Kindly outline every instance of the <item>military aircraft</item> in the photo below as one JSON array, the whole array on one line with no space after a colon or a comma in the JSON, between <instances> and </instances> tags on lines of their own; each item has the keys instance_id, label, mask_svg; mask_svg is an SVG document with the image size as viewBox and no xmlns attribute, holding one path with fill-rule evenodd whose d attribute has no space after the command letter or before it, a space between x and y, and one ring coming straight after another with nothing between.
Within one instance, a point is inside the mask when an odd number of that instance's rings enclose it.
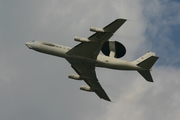
<instances>
[{"instance_id":1,"label":"military aircraft","mask_svg":"<svg viewBox=\"0 0 180 120\"><path fill-rule=\"evenodd\" d=\"M101 28L92 27L91 26L90 31L95 32L93 35L87 38L75 37L74 40L79 42L81 43L72 48L52 43L39 41L35 41L27 42L26 45L29 48L39 52L65 58L71 65L71 66L75 71L78 74L72 74L68 75L68 79L69 78L77 80L84 80L87 84L89 86L81 86L80 89L86 91L90 92L94 92L102 99L109 101L111 101L110 99L100 84L96 76L95 67L101 67L119 70L134 70L139 72L147 81L152 82L153 82L153 80L151 74L150 75L151 68L157 60L158 58L153 52L149 52L137 59L137 60L130 62L124 60L118 59L124 56L126 52L126 48L120 43L116 41L111 41L109 40L117 30L120 27L128 20L124 19L117 19L105 27ZM99 54L100 52L101 50L104 55Z\"/></svg>"}]
</instances>

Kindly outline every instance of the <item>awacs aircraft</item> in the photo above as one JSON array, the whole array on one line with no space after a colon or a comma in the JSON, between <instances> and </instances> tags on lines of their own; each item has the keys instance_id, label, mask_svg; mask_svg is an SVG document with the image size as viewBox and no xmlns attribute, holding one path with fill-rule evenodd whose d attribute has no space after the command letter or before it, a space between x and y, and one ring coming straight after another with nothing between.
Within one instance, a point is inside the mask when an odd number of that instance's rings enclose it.
<instances>
[{"instance_id":1,"label":"awacs aircraft","mask_svg":"<svg viewBox=\"0 0 180 120\"><path fill-rule=\"evenodd\" d=\"M37 41L26 42L26 46L29 48L39 52L65 58L71 65L71 66L75 71L78 74L70 74L68 77L72 79L79 80L84 80L87 84L89 86L81 86L80 89L85 91L94 92L102 99L109 101L111 101L104 90L101 86L96 76L95 67L101 67L119 70L135 70L139 72L147 81L152 82L153 82L152 76L151 76L150 72L151 68L158 58L153 52L149 52L144 55L136 60L132 62L130 62L119 59L125 55L126 51L125 47L120 43L116 41L109 41L109 40L119 27L120 27L127 21L124 19L117 19L105 27L103 28L98 28L92 27L91 26L90 31L95 32L93 35L87 38L75 37L74 40L79 42L81 43L72 48L52 43ZM101 50L104 55L99 54Z\"/></svg>"}]
</instances>

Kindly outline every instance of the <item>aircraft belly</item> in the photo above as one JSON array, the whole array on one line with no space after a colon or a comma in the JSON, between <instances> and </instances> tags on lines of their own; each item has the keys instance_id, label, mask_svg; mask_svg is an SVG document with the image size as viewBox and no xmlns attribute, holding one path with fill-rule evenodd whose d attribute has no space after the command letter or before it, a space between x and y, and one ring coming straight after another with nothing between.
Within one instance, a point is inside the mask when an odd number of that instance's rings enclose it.
<instances>
[{"instance_id":1,"label":"aircraft belly","mask_svg":"<svg viewBox=\"0 0 180 120\"><path fill-rule=\"evenodd\" d=\"M94 59L84 58L86 57L74 56L70 55L66 57L69 59L71 59L71 61L73 61L78 64L78 63L86 65L93 65L94 67L95 63L95 60Z\"/></svg>"},{"instance_id":2,"label":"aircraft belly","mask_svg":"<svg viewBox=\"0 0 180 120\"><path fill-rule=\"evenodd\" d=\"M60 57L65 57L66 55L66 51L59 48L46 46L44 45L39 45L38 49L36 49L36 51L44 53L51 55L57 56Z\"/></svg>"},{"instance_id":3,"label":"aircraft belly","mask_svg":"<svg viewBox=\"0 0 180 120\"><path fill-rule=\"evenodd\" d=\"M130 62L122 60L116 59L117 60L113 59L115 60L108 59L110 60L106 59L104 60L96 60L96 64L94 64L98 67L101 67L113 69L120 70L139 70L140 68L139 67L135 65Z\"/></svg>"}]
</instances>

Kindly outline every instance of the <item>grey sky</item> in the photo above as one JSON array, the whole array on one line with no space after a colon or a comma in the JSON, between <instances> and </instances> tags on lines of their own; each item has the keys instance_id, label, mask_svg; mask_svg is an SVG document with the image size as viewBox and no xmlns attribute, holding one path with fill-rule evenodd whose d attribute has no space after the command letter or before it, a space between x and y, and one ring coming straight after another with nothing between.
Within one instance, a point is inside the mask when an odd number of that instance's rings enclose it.
<instances>
[{"instance_id":1,"label":"grey sky","mask_svg":"<svg viewBox=\"0 0 180 120\"><path fill-rule=\"evenodd\" d=\"M180 97L179 92L180 64L179 36L180 28L180 4L177 0L172 1L168 0L152 0L151 2L147 0L138 0L134 1L130 0L98 0L77 0L73 1L67 0L30 0L1 0L0 3L0 91L0 119L5 120L72 120L90 120L94 119L103 120L115 120L119 119L136 120L157 120L161 119L166 120L178 120L180 117L180 105L179 101ZM79 90L79 86L84 85L86 83L71 80L67 78L68 74L75 73L68 63L64 59L38 53L28 49L24 44L28 41L35 40L47 41L72 47L79 43L73 41L74 36L88 37L92 34L89 30L89 26L103 27L118 18L125 18L129 20L115 33L112 39L120 42L126 46L127 54L122 58L131 61L137 58L150 50L157 53L160 58L152 72L155 83L147 83L137 72L108 70L108 69L97 68L97 75L100 82L113 102L113 104L100 99L93 93L84 92Z\"/></svg>"}]
</instances>

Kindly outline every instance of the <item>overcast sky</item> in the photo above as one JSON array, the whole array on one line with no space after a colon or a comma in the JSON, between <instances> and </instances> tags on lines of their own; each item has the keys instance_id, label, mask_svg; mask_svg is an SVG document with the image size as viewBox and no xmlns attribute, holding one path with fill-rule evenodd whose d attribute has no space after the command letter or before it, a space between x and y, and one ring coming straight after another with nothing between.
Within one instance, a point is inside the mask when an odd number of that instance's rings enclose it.
<instances>
[{"instance_id":1,"label":"overcast sky","mask_svg":"<svg viewBox=\"0 0 180 120\"><path fill-rule=\"evenodd\" d=\"M0 119L3 120L180 120L180 115L180 39L180 0L87 0L0 0ZM75 81L70 79L66 76L75 72L70 66L68 62L64 59L47 55L30 50L25 45L26 42L33 40L47 41L72 47L79 44L73 40L74 36L88 37L92 34L89 30L90 26L103 27L118 18L124 18L129 20L113 35L112 39L120 42L126 46L127 52L123 59L132 61L149 51L155 52L160 58L153 68L152 75L154 79L155 83L150 83L144 80L137 72L132 71L119 71L100 68L96 68L98 78L101 84L113 102L109 102L102 100L94 93L90 93L78 90L80 85L87 85L82 81Z\"/></svg>"}]
</instances>

